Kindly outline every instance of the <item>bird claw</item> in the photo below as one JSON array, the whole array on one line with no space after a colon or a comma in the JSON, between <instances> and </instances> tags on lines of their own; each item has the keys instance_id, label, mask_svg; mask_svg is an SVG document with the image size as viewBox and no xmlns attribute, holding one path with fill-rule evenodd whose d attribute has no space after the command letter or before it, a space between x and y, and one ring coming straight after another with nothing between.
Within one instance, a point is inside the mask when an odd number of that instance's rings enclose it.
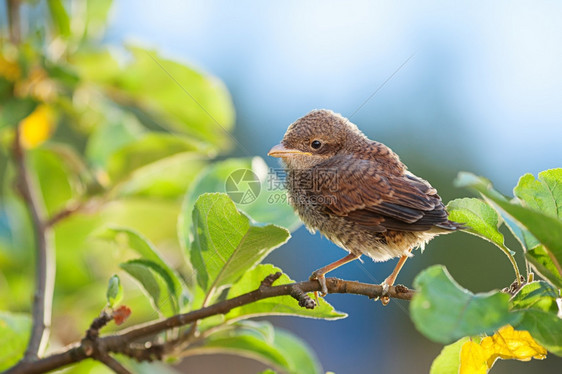
<instances>
[{"instance_id":1,"label":"bird claw","mask_svg":"<svg viewBox=\"0 0 562 374\"><path fill-rule=\"evenodd\" d=\"M381 296L380 299L383 306L384 306L388 305L390 301L390 297L388 296L388 292L390 288L390 286L386 281L381 284L382 290Z\"/></svg>"},{"instance_id":2,"label":"bird claw","mask_svg":"<svg viewBox=\"0 0 562 374\"><path fill-rule=\"evenodd\" d=\"M320 294L320 296L325 297L328 293L328 291L326 281L324 274L315 272L313 272L309 279L312 280L317 280L319 283L321 287ZM317 300L318 298L318 291L315 291L315 296Z\"/></svg>"}]
</instances>

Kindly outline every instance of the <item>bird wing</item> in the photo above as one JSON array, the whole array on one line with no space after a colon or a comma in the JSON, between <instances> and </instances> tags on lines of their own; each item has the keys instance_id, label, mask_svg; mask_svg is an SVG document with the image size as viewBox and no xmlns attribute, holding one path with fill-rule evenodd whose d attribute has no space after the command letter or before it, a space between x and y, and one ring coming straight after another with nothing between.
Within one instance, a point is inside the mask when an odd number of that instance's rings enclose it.
<instances>
[{"instance_id":1,"label":"bird wing","mask_svg":"<svg viewBox=\"0 0 562 374\"><path fill-rule=\"evenodd\" d=\"M311 192L317 202L324 205L325 210L330 214L343 217L371 230L382 232L387 230L410 231L426 231L435 226L452 229L448 220L446 211L436 190L425 181L406 171L404 166L401 170L394 167L390 169L383 164L374 160L368 160L358 159L352 156L344 155L333 157L317 166L314 171L316 179Z\"/></svg>"}]
</instances>

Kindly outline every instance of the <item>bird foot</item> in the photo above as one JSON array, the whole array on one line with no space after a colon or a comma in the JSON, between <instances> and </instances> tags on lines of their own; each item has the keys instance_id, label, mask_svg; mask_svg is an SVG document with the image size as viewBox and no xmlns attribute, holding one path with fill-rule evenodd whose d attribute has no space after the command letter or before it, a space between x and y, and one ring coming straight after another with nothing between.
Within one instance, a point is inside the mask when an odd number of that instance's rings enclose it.
<instances>
[{"instance_id":1,"label":"bird foot","mask_svg":"<svg viewBox=\"0 0 562 374\"><path fill-rule=\"evenodd\" d=\"M388 295L388 292L390 288L390 286L386 281L381 284L382 290L381 296L380 299L383 306L389 305L390 299Z\"/></svg>"},{"instance_id":2,"label":"bird foot","mask_svg":"<svg viewBox=\"0 0 562 374\"><path fill-rule=\"evenodd\" d=\"M313 272L309 279L312 280L317 280L319 283L321 287L320 294L323 298L325 296L329 293L328 292L326 281L324 274L317 271ZM318 298L317 296L318 292L315 292L315 297Z\"/></svg>"}]
</instances>

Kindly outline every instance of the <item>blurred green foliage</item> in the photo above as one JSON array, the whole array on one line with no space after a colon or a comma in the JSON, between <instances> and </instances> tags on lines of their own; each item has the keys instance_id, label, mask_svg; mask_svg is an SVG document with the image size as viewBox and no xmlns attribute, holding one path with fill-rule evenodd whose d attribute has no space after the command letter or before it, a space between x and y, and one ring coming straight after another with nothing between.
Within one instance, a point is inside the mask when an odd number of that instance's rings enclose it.
<instances>
[{"instance_id":1,"label":"blurred green foliage","mask_svg":"<svg viewBox=\"0 0 562 374\"><path fill-rule=\"evenodd\" d=\"M9 30L0 38L0 121L2 192L0 211L0 308L2 332L0 368L8 368L22 355L29 332L29 312L33 285L34 241L26 207L13 188L15 172L11 157L16 125L20 127L22 144L26 147L29 167L44 204L45 221L53 226L57 268L51 348L80 339L84 330L105 305L111 308L121 302L134 311L126 326L193 309L224 298L223 290L236 283L236 290L255 289L261 280L251 277L240 278L274 248L286 241L290 235L286 229L273 225L263 226L245 216L226 195L212 195L196 200L204 192L225 191L225 179L237 169L250 169L264 185L267 169L262 159L237 159L212 162L213 157L229 152L233 141L229 132L234 124L234 109L228 90L218 78L133 44L117 51L100 43L112 1L86 1L80 6L57 0L30 4L49 16L36 21L27 35L14 35L22 30ZM211 347L215 351L261 351L261 359L295 373L301 365L309 372L321 372L317 359L298 339L265 323L246 323L243 311L235 317L218 319L200 328L215 328L197 348ZM254 220L298 228L298 219L287 204L277 204L278 212L266 203L267 195L254 203L237 205L249 212ZM301 311L292 298L284 298L277 312L331 318L342 316L324 302L317 312ZM94 372L99 365L80 363L71 371ZM224 256L227 243L230 251L226 263L215 262ZM268 314L263 304L259 315ZM231 242L240 233L239 244ZM194 255L199 261L185 261ZM259 313L250 309L247 316ZM212 241L214 252L208 250Z\"/></svg>"}]
</instances>

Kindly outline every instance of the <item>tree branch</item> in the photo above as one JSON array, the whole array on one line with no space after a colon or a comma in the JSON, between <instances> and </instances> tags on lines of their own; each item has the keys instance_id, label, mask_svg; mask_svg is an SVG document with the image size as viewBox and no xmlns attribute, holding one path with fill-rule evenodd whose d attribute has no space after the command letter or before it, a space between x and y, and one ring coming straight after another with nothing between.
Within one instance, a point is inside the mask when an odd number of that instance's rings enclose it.
<instances>
[{"instance_id":1,"label":"tree branch","mask_svg":"<svg viewBox=\"0 0 562 374\"><path fill-rule=\"evenodd\" d=\"M153 357L159 359L163 356L159 346L151 346L150 341L155 334L186 325L215 315L228 313L232 309L264 299L280 296L290 295L297 298L300 304L299 294L307 299L307 293L321 290L318 281L307 281L270 287L271 282L266 278L259 288L251 292L187 313L176 315L169 318L131 327L117 333L93 339L84 338L81 342L66 347L64 351L33 362L22 361L4 373L6 374L23 373L29 374L40 373L61 368L88 358L95 358L95 352L118 353L124 354L137 359L149 360ZM373 299L383 296L382 286L332 278L327 278L326 281L329 293L343 293L363 295ZM391 298L406 300L411 300L415 291L400 285L390 287L387 294ZM138 341L143 338L147 339L143 349L147 351L144 355L139 348Z\"/></svg>"},{"instance_id":2,"label":"tree branch","mask_svg":"<svg viewBox=\"0 0 562 374\"><path fill-rule=\"evenodd\" d=\"M21 39L21 23L20 6L21 0L7 0L7 8L8 16L9 30L10 42L16 45L20 43Z\"/></svg>"},{"instance_id":3,"label":"tree branch","mask_svg":"<svg viewBox=\"0 0 562 374\"><path fill-rule=\"evenodd\" d=\"M19 125L16 130L14 144L14 156L17 173L16 187L25 202L30 215L35 237L36 256L35 263L36 270L35 289L32 308L32 328L27 348L24 357L24 361L34 360L41 356L47 344L50 328L55 269L54 258L54 253L50 244L51 240L51 232L44 223L43 218L42 205L37 195L36 189L32 182L26 163L26 155L21 143Z\"/></svg>"}]
</instances>

